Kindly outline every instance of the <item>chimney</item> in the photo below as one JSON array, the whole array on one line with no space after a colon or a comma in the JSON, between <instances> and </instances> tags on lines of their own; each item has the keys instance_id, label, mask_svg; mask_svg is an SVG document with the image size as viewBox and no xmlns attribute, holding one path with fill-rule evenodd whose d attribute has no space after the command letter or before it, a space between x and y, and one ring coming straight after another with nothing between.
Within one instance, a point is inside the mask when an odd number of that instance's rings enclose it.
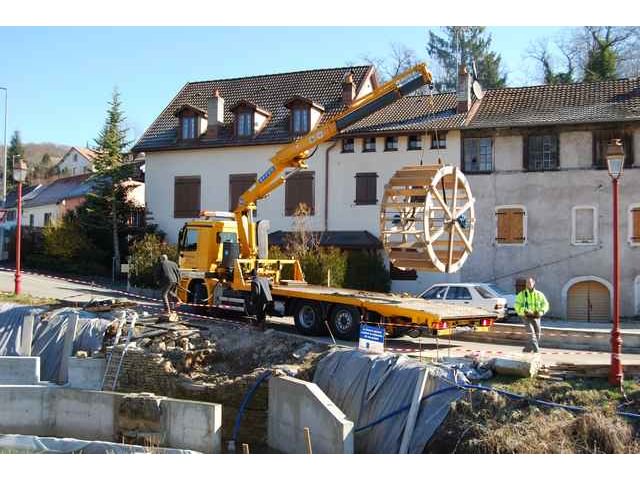
<instances>
[{"instance_id":1,"label":"chimney","mask_svg":"<svg viewBox=\"0 0 640 480\"><path fill-rule=\"evenodd\" d=\"M466 65L460 65L458 74L457 97L457 113L464 113L468 112L471 106L471 76L468 72Z\"/></svg>"},{"instance_id":2,"label":"chimney","mask_svg":"<svg viewBox=\"0 0 640 480\"><path fill-rule=\"evenodd\" d=\"M217 138L219 128L224 124L224 100L220 95L218 88L215 88L212 97L208 99L208 104L207 108L208 118L207 132L206 136L210 138Z\"/></svg>"},{"instance_id":3,"label":"chimney","mask_svg":"<svg viewBox=\"0 0 640 480\"><path fill-rule=\"evenodd\" d=\"M349 106L354 102L356 90L355 85L353 78L353 72L351 71L345 76L342 82L342 100L345 105Z\"/></svg>"}]
</instances>

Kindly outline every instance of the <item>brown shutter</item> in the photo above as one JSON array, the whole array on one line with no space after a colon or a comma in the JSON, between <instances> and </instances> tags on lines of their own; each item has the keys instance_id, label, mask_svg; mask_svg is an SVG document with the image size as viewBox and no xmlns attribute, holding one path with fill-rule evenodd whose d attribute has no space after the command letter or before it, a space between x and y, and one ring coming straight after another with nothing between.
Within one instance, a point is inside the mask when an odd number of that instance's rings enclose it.
<instances>
[{"instance_id":1,"label":"brown shutter","mask_svg":"<svg viewBox=\"0 0 640 480\"><path fill-rule=\"evenodd\" d=\"M632 242L640 242L640 208L634 208L632 211Z\"/></svg>"},{"instance_id":2,"label":"brown shutter","mask_svg":"<svg viewBox=\"0 0 640 480\"><path fill-rule=\"evenodd\" d=\"M257 181L257 174L231 174L229 177L229 210L234 211L238 204L238 201L241 195L249 189Z\"/></svg>"},{"instance_id":3,"label":"brown shutter","mask_svg":"<svg viewBox=\"0 0 640 480\"><path fill-rule=\"evenodd\" d=\"M524 242L524 230L525 212L520 208L504 208L496 212L497 222L497 231L496 242L503 244L519 244Z\"/></svg>"},{"instance_id":4,"label":"brown shutter","mask_svg":"<svg viewBox=\"0 0 640 480\"><path fill-rule=\"evenodd\" d=\"M314 182L315 172L311 171L302 171L294 174L287 179L285 186L285 216L294 216L300 204L305 204L309 209L309 214L312 215L315 213L315 199Z\"/></svg>"},{"instance_id":5,"label":"brown shutter","mask_svg":"<svg viewBox=\"0 0 640 480\"><path fill-rule=\"evenodd\" d=\"M356 194L355 203L358 205L375 205L377 202L377 173L373 172L369 173L356 173Z\"/></svg>"},{"instance_id":6,"label":"brown shutter","mask_svg":"<svg viewBox=\"0 0 640 480\"><path fill-rule=\"evenodd\" d=\"M191 218L199 216L201 208L200 205L201 200L200 193L201 181L199 176L193 176L189 177L175 177L174 182L174 218Z\"/></svg>"}]
</instances>

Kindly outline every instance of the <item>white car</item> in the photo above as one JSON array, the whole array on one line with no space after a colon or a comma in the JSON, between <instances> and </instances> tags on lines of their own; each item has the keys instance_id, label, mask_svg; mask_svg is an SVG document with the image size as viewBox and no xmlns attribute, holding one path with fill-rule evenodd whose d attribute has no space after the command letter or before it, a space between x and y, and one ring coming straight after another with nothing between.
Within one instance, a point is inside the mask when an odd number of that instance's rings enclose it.
<instances>
[{"instance_id":1,"label":"white car","mask_svg":"<svg viewBox=\"0 0 640 480\"><path fill-rule=\"evenodd\" d=\"M515 315L515 305L516 293L510 292L498 287L496 284L490 283L481 284L491 291L495 293L497 297L504 298L507 302L507 315Z\"/></svg>"},{"instance_id":2,"label":"white car","mask_svg":"<svg viewBox=\"0 0 640 480\"><path fill-rule=\"evenodd\" d=\"M505 317L507 313L507 300L485 284L479 283L449 283L447 284L436 284L432 286L418 296L424 299L454 304L467 305L483 308L496 314L500 320Z\"/></svg>"}]
</instances>

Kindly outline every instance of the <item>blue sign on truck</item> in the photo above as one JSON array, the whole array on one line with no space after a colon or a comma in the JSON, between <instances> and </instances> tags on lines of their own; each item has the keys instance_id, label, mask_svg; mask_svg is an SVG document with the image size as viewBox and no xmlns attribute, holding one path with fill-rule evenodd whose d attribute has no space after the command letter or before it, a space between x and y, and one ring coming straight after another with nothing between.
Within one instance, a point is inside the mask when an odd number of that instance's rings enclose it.
<instances>
[{"instance_id":1,"label":"blue sign on truck","mask_svg":"<svg viewBox=\"0 0 640 480\"><path fill-rule=\"evenodd\" d=\"M359 342L358 349L372 353L384 353L384 341L385 331L383 327L379 327L362 324L360 327Z\"/></svg>"}]
</instances>

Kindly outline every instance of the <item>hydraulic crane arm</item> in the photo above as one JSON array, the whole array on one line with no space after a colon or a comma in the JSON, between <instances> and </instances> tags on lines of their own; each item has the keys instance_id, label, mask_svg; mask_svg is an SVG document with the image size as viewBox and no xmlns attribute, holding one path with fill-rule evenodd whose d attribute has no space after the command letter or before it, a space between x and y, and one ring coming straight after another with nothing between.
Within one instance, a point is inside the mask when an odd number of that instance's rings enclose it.
<instances>
[{"instance_id":1,"label":"hydraulic crane arm","mask_svg":"<svg viewBox=\"0 0 640 480\"><path fill-rule=\"evenodd\" d=\"M285 169L307 169L306 161L310 150L331 139L358 121L394 102L398 99L432 82L432 76L425 64L418 64L395 77L361 98L354 101L349 108L313 129L307 134L279 150L271 159L272 164L240 198L238 206L234 212L236 218L241 255L244 258L256 258L257 248L255 234L255 226L252 222L252 212L256 207L256 201L265 197L286 181Z\"/></svg>"}]
</instances>

